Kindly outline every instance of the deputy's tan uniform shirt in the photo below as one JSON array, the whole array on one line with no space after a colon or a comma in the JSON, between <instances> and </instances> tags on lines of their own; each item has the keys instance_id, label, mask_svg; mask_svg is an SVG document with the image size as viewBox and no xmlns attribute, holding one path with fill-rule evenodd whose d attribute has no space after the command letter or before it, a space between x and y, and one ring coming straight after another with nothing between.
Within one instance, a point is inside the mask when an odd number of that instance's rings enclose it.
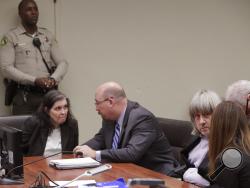
<instances>
[{"instance_id":1,"label":"deputy's tan uniform shirt","mask_svg":"<svg viewBox=\"0 0 250 188\"><path fill-rule=\"evenodd\" d=\"M0 60L1 70L4 77L8 78L17 82L25 85L29 84L34 85L34 82L37 77L48 77L50 76L46 67L42 59L41 53L39 51L33 44L33 38L38 37L41 42L41 52L49 67L57 65L57 69L51 76L57 81L61 81L67 70L68 64L60 50L56 41L51 32L44 28L39 28L35 36L31 36L30 34L26 33L25 29L21 25L6 34L1 41L0 46Z\"/></svg>"}]
</instances>

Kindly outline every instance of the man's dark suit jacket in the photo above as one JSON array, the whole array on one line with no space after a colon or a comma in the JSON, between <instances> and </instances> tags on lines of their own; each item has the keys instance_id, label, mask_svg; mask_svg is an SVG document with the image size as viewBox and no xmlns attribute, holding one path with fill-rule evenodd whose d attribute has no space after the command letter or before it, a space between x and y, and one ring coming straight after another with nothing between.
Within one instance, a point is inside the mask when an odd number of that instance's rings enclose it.
<instances>
[{"instance_id":1,"label":"man's dark suit jacket","mask_svg":"<svg viewBox=\"0 0 250 188\"><path fill-rule=\"evenodd\" d=\"M127 107L124 118L122 128L121 134L119 140L118 149L112 149L112 141L114 133L115 126L115 122L103 120L102 127L96 135L92 139L85 143L87 145L95 150L101 150L101 159L114 162L131 162L144 167L160 172L164 173L168 175L172 175L174 168L178 166L178 163L174 157L168 141L164 134L159 127L156 119L153 114L138 104L134 102L128 101Z\"/></svg>"},{"instance_id":2,"label":"man's dark suit jacket","mask_svg":"<svg viewBox=\"0 0 250 188\"><path fill-rule=\"evenodd\" d=\"M49 134L49 130L47 126L45 126L45 122L43 122L40 118L36 116L32 116L31 118L27 119L24 123L22 130L23 130L23 147L24 153L28 156L38 156L43 155L47 140ZM67 124L65 123L61 125L60 124L61 132L61 137L62 151L73 151L74 147L78 146L78 124L76 120L75 119L71 119Z\"/></svg>"},{"instance_id":3,"label":"man's dark suit jacket","mask_svg":"<svg viewBox=\"0 0 250 188\"><path fill-rule=\"evenodd\" d=\"M201 139L201 137L197 136L193 136L189 143L181 152L183 159L186 165L186 167L182 174L189 168L193 168L195 167L194 164L191 164L188 159L189 153L200 143ZM208 171L208 161L209 163L208 156L208 152L202 161L198 168L198 173L205 178L206 178Z\"/></svg>"}]
</instances>

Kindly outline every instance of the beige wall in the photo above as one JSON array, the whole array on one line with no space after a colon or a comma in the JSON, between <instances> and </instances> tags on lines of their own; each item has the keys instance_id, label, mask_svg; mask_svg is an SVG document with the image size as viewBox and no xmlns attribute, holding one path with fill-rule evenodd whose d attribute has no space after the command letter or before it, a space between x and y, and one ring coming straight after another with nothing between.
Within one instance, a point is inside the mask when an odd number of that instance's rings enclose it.
<instances>
[{"instance_id":1,"label":"beige wall","mask_svg":"<svg viewBox=\"0 0 250 188\"><path fill-rule=\"evenodd\" d=\"M130 99L138 101L158 116L180 119L188 119L187 110L190 99L194 93L201 88L211 89L223 96L227 85L238 79L249 79L250 61L250 0L244 0L135 0L57 0L56 9L56 31L58 39L70 64L68 73L61 85L61 89L70 97L75 115L79 121L80 131L80 142L89 138L100 128L100 119L95 111L94 102L94 90L100 83L111 80L117 81L123 85ZM54 13L52 1L38 0L41 17L40 23L55 31L53 17ZM16 14L13 0L8 1L0 0L0 13L12 9L8 13L11 17L15 18ZM1 14L0 34L16 20L14 19L3 19ZM3 114L7 112L2 103L2 98L0 113ZM3 94L3 89L1 89L1 99Z\"/></svg>"}]
</instances>

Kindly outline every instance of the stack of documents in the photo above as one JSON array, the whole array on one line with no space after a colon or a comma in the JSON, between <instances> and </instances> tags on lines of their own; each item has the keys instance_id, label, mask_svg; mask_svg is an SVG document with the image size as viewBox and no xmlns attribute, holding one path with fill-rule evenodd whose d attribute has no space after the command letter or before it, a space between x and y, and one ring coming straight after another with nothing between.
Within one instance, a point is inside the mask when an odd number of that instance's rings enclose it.
<instances>
[{"instance_id":1,"label":"stack of documents","mask_svg":"<svg viewBox=\"0 0 250 188\"><path fill-rule=\"evenodd\" d=\"M58 169L68 169L77 168L92 167L99 166L100 164L99 162L89 157L84 157L86 158L79 158L67 159L51 160L50 159L49 165Z\"/></svg>"}]
</instances>

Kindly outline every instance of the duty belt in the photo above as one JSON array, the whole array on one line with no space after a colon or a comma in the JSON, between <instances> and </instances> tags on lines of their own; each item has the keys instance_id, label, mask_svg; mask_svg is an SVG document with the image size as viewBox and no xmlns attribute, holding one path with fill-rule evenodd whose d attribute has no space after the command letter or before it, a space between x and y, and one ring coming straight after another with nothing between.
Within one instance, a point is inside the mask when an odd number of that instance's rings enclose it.
<instances>
[{"instance_id":1,"label":"duty belt","mask_svg":"<svg viewBox=\"0 0 250 188\"><path fill-rule=\"evenodd\" d=\"M56 89L58 88L56 87L48 89L44 89L36 86L30 85L26 85L18 84L17 88L23 90L27 92L36 93L44 94L51 90Z\"/></svg>"}]
</instances>

